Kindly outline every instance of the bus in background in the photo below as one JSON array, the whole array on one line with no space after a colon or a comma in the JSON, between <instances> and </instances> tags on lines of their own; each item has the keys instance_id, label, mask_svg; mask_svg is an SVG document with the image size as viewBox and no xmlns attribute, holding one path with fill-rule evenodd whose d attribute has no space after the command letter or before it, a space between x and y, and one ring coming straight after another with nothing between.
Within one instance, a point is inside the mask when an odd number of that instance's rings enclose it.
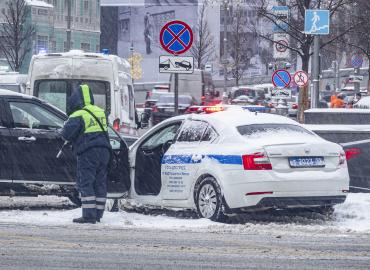
<instances>
[{"instance_id":1,"label":"bus in background","mask_svg":"<svg viewBox=\"0 0 370 270\"><path fill-rule=\"evenodd\" d=\"M135 109L134 91L130 74L130 65L126 60L114 55L95 53L87 53L77 50L72 50L65 53L40 54L32 57L29 70L26 93L40 98L54 105L66 113L67 99L75 88L82 84L88 84L94 96L95 104L106 110L110 124L119 132L125 136L137 136L138 121Z\"/></svg>"}]
</instances>

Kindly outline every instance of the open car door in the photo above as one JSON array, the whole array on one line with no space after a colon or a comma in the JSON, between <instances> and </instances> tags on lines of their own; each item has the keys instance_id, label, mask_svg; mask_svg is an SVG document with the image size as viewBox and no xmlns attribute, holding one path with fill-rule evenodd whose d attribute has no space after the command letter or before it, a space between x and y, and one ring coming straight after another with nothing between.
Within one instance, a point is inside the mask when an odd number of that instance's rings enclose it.
<instances>
[{"instance_id":1,"label":"open car door","mask_svg":"<svg viewBox=\"0 0 370 270\"><path fill-rule=\"evenodd\" d=\"M108 198L121 198L127 195L131 187L130 173L129 156L129 149L126 143L113 129L109 127L109 135L111 146L112 146L113 154L108 174L107 184Z\"/></svg>"}]
</instances>

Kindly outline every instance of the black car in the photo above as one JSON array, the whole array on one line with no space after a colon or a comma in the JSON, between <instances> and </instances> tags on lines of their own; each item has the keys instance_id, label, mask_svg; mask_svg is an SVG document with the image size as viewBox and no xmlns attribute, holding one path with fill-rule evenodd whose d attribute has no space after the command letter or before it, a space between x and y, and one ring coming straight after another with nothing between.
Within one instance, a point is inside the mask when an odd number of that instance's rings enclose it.
<instances>
[{"instance_id":1,"label":"black car","mask_svg":"<svg viewBox=\"0 0 370 270\"><path fill-rule=\"evenodd\" d=\"M348 109L344 110L322 109L314 109L305 111L305 122L308 126L307 127L326 140L341 144L346 154L350 179L350 192L363 192L370 193L370 131L368 127L370 124L370 110L364 109Z\"/></svg>"},{"instance_id":2,"label":"black car","mask_svg":"<svg viewBox=\"0 0 370 270\"><path fill-rule=\"evenodd\" d=\"M190 70L192 67L191 63L187 61L182 61L180 62L175 62L176 69L177 68L182 67L186 69L186 70Z\"/></svg>"},{"instance_id":3,"label":"black car","mask_svg":"<svg viewBox=\"0 0 370 270\"><path fill-rule=\"evenodd\" d=\"M153 106L152 111L152 125L155 125L166 119L174 116L175 114L174 98L174 94L167 94L165 95L160 95L158 100L155 106ZM196 103L193 97L189 95L179 95L178 104L178 110L179 114L184 114L187 109L191 106L196 105Z\"/></svg>"},{"instance_id":4,"label":"black car","mask_svg":"<svg viewBox=\"0 0 370 270\"><path fill-rule=\"evenodd\" d=\"M78 194L75 189L76 173L76 160L70 146L66 146L60 159L55 157L64 143L59 132L67 118L67 115L55 107L36 98L6 90L0 90L0 196L26 196L49 195L68 196L73 203L79 204ZM113 151L113 159L108 178L108 197L113 198L121 197L130 189L129 174L128 147L123 139L113 129L109 127L109 136Z\"/></svg>"}]
</instances>

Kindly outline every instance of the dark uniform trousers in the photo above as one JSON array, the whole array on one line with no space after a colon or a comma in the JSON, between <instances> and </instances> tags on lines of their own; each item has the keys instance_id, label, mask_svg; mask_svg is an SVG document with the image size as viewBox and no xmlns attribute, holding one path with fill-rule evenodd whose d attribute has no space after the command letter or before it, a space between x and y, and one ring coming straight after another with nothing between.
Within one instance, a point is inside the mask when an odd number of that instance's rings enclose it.
<instances>
[{"instance_id":1,"label":"dark uniform trousers","mask_svg":"<svg viewBox=\"0 0 370 270\"><path fill-rule=\"evenodd\" d=\"M77 156L77 188L80 193L82 205L82 214L83 218L92 219L98 219L102 218L104 212L107 192L107 180L108 166L110 158L110 152L107 148L99 147L94 147Z\"/></svg>"}]
</instances>

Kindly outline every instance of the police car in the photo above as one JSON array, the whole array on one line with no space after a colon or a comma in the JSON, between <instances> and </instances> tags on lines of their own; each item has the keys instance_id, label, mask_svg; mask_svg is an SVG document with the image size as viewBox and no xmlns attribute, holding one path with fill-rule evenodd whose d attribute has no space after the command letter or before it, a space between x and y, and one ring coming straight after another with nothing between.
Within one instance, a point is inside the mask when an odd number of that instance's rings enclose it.
<instances>
[{"instance_id":1,"label":"police car","mask_svg":"<svg viewBox=\"0 0 370 270\"><path fill-rule=\"evenodd\" d=\"M240 109L231 109L211 114L196 114L173 117L155 126L130 147L131 181L130 198L139 204L154 206L193 209L197 211L200 217L221 221L225 214L270 208L329 207L344 202L349 188L349 178L345 154L341 146L322 139L293 120L281 116L247 111Z\"/></svg>"}]
</instances>

